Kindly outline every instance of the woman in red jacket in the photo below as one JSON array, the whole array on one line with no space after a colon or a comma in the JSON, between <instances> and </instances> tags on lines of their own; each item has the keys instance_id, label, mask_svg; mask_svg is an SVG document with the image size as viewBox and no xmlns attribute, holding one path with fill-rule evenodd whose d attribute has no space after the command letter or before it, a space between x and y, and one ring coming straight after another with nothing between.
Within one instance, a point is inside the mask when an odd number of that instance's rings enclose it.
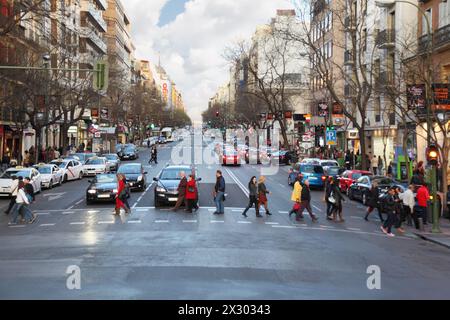
<instances>
[{"instance_id":1,"label":"woman in red jacket","mask_svg":"<svg viewBox=\"0 0 450 320\"><path fill-rule=\"evenodd\" d=\"M128 192L127 194L126 184L126 180L125 176L121 174L117 174L118 186L118 191L116 197L115 215L120 215L120 209L123 207L126 212L126 213L130 213L130 209L127 205L128 201L127 200Z\"/></svg>"},{"instance_id":2,"label":"woman in red jacket","mask_svg":"<svg viewBox=\"0 0 450 320\"><path fill-rule=\"evenodd\" d=\"M186 192L186 196L185 197L188 203L188 207L186 211L190 213L192 213L192 209L195 209L196 212L199 208L197 203L198 197L198 191L195 179L193 175L189 175L189 180L187 184Z\"/></svg>"}]
</instances>

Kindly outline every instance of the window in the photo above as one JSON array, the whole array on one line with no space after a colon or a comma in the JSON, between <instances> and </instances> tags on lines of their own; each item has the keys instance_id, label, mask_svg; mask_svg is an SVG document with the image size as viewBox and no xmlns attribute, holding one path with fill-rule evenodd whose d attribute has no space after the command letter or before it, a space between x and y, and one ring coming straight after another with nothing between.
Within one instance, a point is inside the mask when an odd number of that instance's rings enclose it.
<instances>
[{"instance_id":1,"label":"window","mask_svg":"<svg viewBox=\"0 0 450 320\"><path fill-rule=\"evenodd\" d=\"M439 28L441 28L450 24L450 2L448 1L446 2L441 2L439 5Z\"/></svg>"},{"instance_id":2,"label":"window","mask_svg":"<svg viewBox=\"0 0 450 320\"><path fill-rule=\"evenodd\" d=\"M425 16L423 16L422 21L422 35L427 35L428 33L428 21L431 29L433 25L432 14L432 8L430 8L425 10Z\"/></svg>"}]
</instances>

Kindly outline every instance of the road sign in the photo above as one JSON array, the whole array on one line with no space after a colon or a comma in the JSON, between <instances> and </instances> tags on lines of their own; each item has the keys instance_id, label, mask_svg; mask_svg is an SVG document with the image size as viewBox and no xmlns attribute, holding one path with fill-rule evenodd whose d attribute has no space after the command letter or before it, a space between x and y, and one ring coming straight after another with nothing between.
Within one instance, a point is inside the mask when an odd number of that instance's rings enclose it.
<instances>
[{"instance_id":1,"label":"road sign","mask_svg":"<svg viewBox=\"0 0 450 320\"><path fill-rule=\"evenodd\" d=\"M326 135L327 145L332 146L338 145L337 144L337 134L336 130L330 130L326 132Z\"/></svg>"},{"instance_id":2,"label":"road sign","mask_svg":"<svg viewBox=\"0 0 450 320\"><path fill-rule=\"evenodd\" d=\"M97 61L95 65L96 67L94 71L94 78L93 85L95 90L100 91L105 91L108 89L109 79L109 65L107 61Z\"/></svg>"}]
</instances>

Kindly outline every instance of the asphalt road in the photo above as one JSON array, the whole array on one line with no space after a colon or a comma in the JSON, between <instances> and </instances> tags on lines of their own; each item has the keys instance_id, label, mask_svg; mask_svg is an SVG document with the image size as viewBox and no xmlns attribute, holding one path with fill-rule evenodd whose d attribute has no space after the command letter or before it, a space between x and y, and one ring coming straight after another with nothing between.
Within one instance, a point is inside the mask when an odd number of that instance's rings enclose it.
<instances>
[{"instance_id":1,"label":"asphalt road","mask_svg":"<svg viewBox=\"0 0 450 320\"><path fill-rule=\"evenodd\" d=\"M85 205L85 191L88 184L87 180L72 182L40 194L32 208L40 216L35 224L7 227L7 216L0 214L0 299L268 299L431 299L450 298L450 256L448 250L408 235L389 238L382 234L375 216L368 222L363 221L364 209L360 203L347 201L344 205L345 224L326 221L321 191L313 191L313 209L320 219L315 225L307 215L300 225L289 217L291 188L287 184L287 167L281 167L275 175L267 174L268 167L260 166L222 167L208 162L202 155L211 154L210 146L200 140L165 146L159 150L159 165L148 166L149 151L143 150L139 161L146 165L148 186L146 192L133 192L130 203L133 207L132 215L117 218L112 216L113 204ZM185 162L196 160L197 176L203 178L200 187L200 209L196 214L173 213L165 209L155 209L152 180L167 163L176 164L182 157L181 150L185 151ZM246 220L241 214L247 203L246 186L251 177L266 174L268 189L273 193L269 197L269 206L273 216L257 219L251 209ZM211 192L215 182L215 169L222 169L227 183L226 212L224 216L215 217ZM78 266L81 273L81 290L68 290L67 283L69 266ZM380 270L381 290L368 290L367 283L369 266L378 266ZM1 212L7 204L7 200L0 200Z\"/></svg>"}]
</instances>

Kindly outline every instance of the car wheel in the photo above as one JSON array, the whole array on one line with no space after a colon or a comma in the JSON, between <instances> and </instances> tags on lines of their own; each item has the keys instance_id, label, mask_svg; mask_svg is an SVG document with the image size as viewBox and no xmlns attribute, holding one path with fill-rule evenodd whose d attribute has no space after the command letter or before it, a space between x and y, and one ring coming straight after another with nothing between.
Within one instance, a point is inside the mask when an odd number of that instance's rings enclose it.
<instances>
[{"instance_id":1,"label":"car wheel","mask_svg":"<svg viewBox=\"0 0 450 320\"><path fill-rule=\"evenodd\" d=\"M52 189L53 187L53 180L50 180L49 185L49 189Z\"/></svg>"},{"instance_id":2,"label":"car wheel","mask_svg":"<svg viewBox=\"0 0 450 320\"><path fill-rule=\"evenodd\" d=\"M68 177L66 173L64 176L64 182L68 182Z\"/></svg>"},{"instance_id":3,"label":"car wheel","mask_svg":"<svg viewBox=\"0 0 450 320\"><path fill-rule=\"evenodd\" d=\"M93 204L93 201L91 200L86 199L86 204L89 205Z\"/></svg>"},{"instance_id":4,"label":"car wheel","mask_svg":"<svg viewBox=\"0 0 450 320\"><path fill-rule=\"evenodd\" d=\"M353 194L350 188L348 188L347 193L348 196L350 200L354 200Z\"/></svg>"},{"instance_id":5,"label":"car wheel","mask_svg":"<svg viewBox=\"0 0 450 320\"><path fill-rule=\"evenodd\" d=\"M154 203L155 201L154 205L155 203L155 208L158 208L162 206L160 202L157 200L156 195L155 198Z\"/></svg>"},{"instance_id":6,"label":"car wheel","mask_svg":"<svg viewBox=\"0 0 450 320\"><path fill-rule=\"evenodd\" d=\"M83 172L80 172L79 177L78 179L81 180L83 179Z\"/></svg>"},{"instance_id":7,"label":"car wheel","mask_svg":"<svg viewBox=\"0 0 450 320\"><path fill-rule=\"evenodd\" d=\"M368 205L367 200L368 200L367 198L367 194L365 193L363 193L362 198L362 202L364 206L367 206Z\"/></svg>"}]
</instances>

